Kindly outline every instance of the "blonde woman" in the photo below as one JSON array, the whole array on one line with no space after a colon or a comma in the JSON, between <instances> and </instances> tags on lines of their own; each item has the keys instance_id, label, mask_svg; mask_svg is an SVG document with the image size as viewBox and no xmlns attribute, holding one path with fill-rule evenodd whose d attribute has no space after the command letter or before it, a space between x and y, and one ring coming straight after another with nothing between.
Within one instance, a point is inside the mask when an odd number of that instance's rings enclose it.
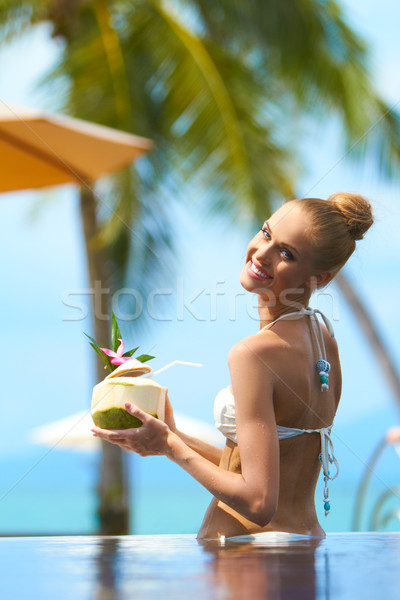
<instances>
[{"instance_id":1,"label":"blonde woman","mask_svg":"<svg viewBox=\"0 0 400 600\"><path fill-rule=\"evenodd\" d=\"M326 514L332 509L327 483L336 476L338 469L331 439L331 430L341 394L341 372L338 350L331 325L324 315L309 308L311 293L330 282L355 250L356 243L374 222L370 203L359 194L337 193L325 200L310 198L293 200L283 205L265 223L248 245L245 263L240 276L241 285L249 292L258 295L259 331L248 336L232 347L227 358L232 384L217 394L214 409L216 424L227 438L224 450L214 447L186 435L176 429L171 406L167 395L166 424L128 403L126 409L144 423L139 429L105 430L93 427L94 435L142 455L165 455L184 469L214 495L197 536L202 539L251 535L269 532L323 537L324 531L317 518L314 501L315 490L321 468L325 483L322 501Z\"/></svg>"}]
</instances>

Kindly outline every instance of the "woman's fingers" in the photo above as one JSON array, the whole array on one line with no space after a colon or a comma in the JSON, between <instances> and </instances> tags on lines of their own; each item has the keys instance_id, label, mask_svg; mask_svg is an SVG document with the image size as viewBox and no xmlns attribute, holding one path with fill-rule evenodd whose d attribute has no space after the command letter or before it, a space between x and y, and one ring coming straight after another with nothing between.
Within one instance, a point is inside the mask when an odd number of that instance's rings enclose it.
<instances>
[{"instance_id":1,"label":"woman's fingers","mask_svg":"<svg viewBox=\"0 0 400 600\"><path fill-rule=\"evenodd\" d=\"M139 408L139 407L134 404L127 402L125 404L125 408L128 413L138 419L144 424L148 423L148 421L154 418L150 415Z\"/></svg>"},{"instance_id":2,"label":"woman's fingers","mask_svg":"<svg viewBox=\"0 0 400 600\"><path fill-rule=\"evenodd\" d=\"M161 421L146 413L132 403L126 403L125 408L128 413L138 419L142 422L142 426L120 430L110 430L97 427L92 428L93 436L99 437L112 444L116 444L125 449L133 451L143 456L165 454L168 449L168 426Z\"/></svg>"},{"instance_id":3,"label":"woman's fingers","mask_svg":"<svg viewBox=\"0 0 400 600\"><path fill-rule=\"evenodd\" d=\"M173 410L168 395L168 388L166 392L165 411L165 421L168 426L171 430L171 431L176 432L176 425Z\"/></svg>"},{"instance_id":4,"label":"woman's fingers","mask_svg":"<svg viewBox=\"0 0 400 600\"><path fill-rule=\"evenodd\" d=\"M127 437L129 437L141 428L115 429L104 429L94 426L91 430L96 437L100 437L112 443L120 443L125 442ZM154 417L146 413L134 404L126 402L125 404L125 408L128 413L141 421L142 425L147 425Z\"/></svg>"},{"instance_id":5,"label":"woman's fingers","mask_svg":"<svg viewBox=\"0 0 400 600\"><path fill-rule=\"evenodd\" d=\"M91 430L95 437L99 437L111 443L118 444L125 440L125 434L124 430L114 430L104 429L94 426Z\"/></svg>"},{"instance_id":6,"label":"woman's fingers","mask_svg":"<svg viewBox=\"0 0 400 600\"><path fill-rule=\"evenodd\" d=\"M110 443L118 446L126 450L135 452L142 455L145 455L144 451L145 451L143 444L137 436L137 432L142 428L133 428L121 430L107 430L96 427L92 427L92 431L94 436L102 439Z\"/></svg>"}]
</instances>

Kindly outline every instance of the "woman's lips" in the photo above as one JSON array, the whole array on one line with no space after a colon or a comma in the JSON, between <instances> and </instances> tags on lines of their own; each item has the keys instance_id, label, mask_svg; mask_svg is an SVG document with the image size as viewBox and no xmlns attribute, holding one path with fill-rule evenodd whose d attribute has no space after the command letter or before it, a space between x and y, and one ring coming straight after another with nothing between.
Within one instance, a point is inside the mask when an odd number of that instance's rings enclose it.
<instances>
[{"instance_id":1,"label":"woman's lips","mask_svg":"<svg viewBox=\"0 0 400 600\"><path fill-rule=\"evenodd\" d=\"M270 280L273 278L263 270L259 269L252 261L251 259L247 264L246 269L247 273L253 278L258 280L259 281L265 281ZM258 272L254 271L255 268Z\"/></svg>"}]
</instances>

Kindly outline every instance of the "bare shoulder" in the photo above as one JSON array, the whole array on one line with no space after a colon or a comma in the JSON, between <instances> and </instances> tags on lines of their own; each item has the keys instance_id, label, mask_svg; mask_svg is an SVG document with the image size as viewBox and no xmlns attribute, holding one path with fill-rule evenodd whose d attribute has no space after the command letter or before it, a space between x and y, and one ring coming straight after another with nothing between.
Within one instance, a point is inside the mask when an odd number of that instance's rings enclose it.
<instances>
[{"instance_id":1,"label":"bare shoulder","mask_svg":"<svg viewBox=\"0 0 400 600\"><path fill-rule=\"evenodd\" d=\"M275 372L275 364L286 344L282 339L271 331L266 330L261 337L259 334L248 336L234 345L229 352L228 357L228 364L232 378L239 373L244 373L249 381L252 377L264 385L270 385L274 378Z\"/></svg>"},{"instance_id":2,"label":"bare shoulder","mask_svg":"<svg viewBox=\"0 0 400 600\"><path fill-rule=\"evenodd\" d=\"M228 364L232 361L238 358L245 359L247 356L250 360L251 357L256 358L258 355L263 356L279 350L287 346L286 342L272 330L265 330L262 335L254 334L242 339L233 346L229 352L228 357Z\"/></svg>"}]
</instances>

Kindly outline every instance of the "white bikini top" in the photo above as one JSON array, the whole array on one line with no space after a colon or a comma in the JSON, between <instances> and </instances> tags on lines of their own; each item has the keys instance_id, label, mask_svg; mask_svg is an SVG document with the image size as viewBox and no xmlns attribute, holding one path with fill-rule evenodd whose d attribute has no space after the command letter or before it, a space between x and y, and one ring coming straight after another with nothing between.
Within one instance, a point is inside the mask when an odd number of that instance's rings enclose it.
<instances>
[{"instance_id":1,"label":"white bikini top","mask_svg":"<svg viewBox=\"0 0 400 600\"><path fill-rule=\"evenodd\" d=\"M278 440L282 440L308 433L319 433L321 438L321 449L320 460L322 464L325 484L324 491L324 501L325 515L329 514L330 506L328 492L327 482L336 478L339 473L339 466L334 454L334 449L331 437L332 422L330 426L318 429L301 429L281 426L277 425ZM221 390L217 395L214 402L214 418L217 429L223 433L223 435L235 443L237 443L237 438L235 412L235 400L229 385ZM332 326L328 319L319 310L308 308L302 308L301 310L283 315L267 325L256 333L260 333L265 329L272 326L281 319L289 316L300 315L309 315L311 320L312 325L311 329L316 340L320 358L317 365L322 361L326 362L326 352L320 323L316 317L316 312L322 316L331 337L335 337ZM329 463L333 463L337 471L333 477L329 473ZM327 373L320 372L321 382L324 376L327 378ZM322 391L328 387L324 382L321 386Z\"/></svg>"}]
</instances>

